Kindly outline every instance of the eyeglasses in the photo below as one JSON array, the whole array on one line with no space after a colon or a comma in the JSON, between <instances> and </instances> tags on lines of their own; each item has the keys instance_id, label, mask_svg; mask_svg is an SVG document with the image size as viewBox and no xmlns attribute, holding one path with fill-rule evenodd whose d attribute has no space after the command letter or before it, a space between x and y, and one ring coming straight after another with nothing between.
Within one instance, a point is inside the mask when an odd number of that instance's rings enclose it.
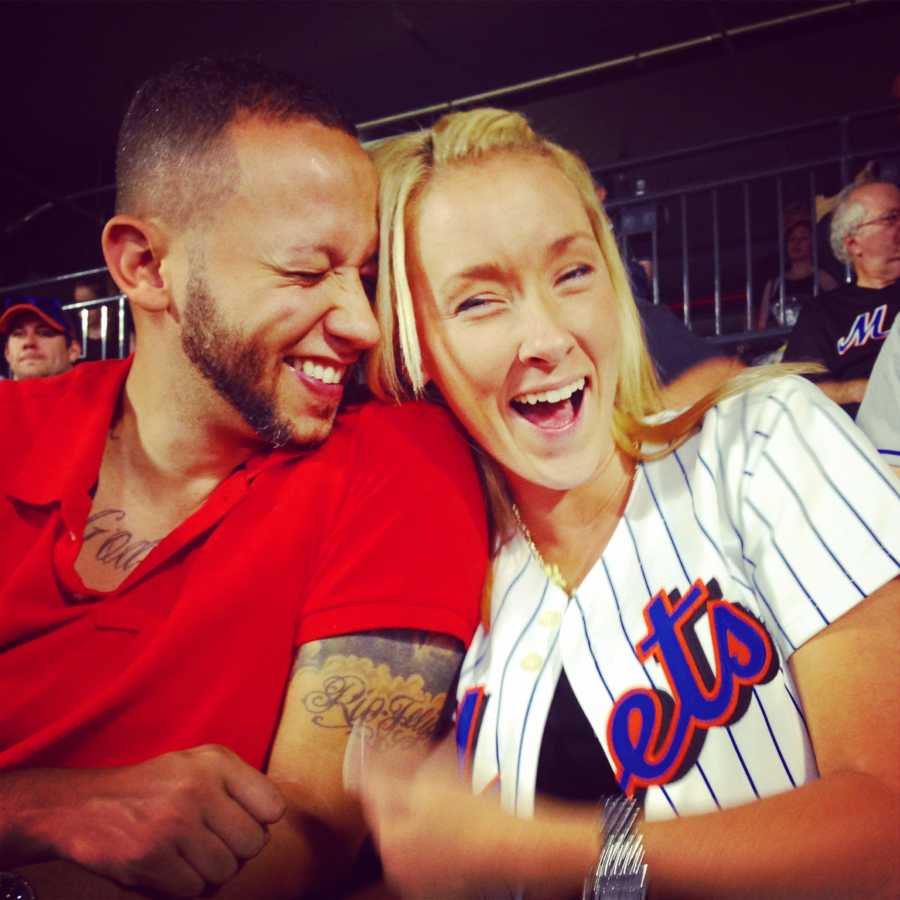
<instances>
[{"instance_id":1,"label":"eyeglasses","mask_svg":"<svg viewBox=\"0 0 900 900\"><path fill-rule=\"evenodd\" d=\"M853 229L856 231L867 226L874 225L892 227L896 225L900 220L900 209L894 209L882 215L859 224Z\"/></svg>"}]
</instances>

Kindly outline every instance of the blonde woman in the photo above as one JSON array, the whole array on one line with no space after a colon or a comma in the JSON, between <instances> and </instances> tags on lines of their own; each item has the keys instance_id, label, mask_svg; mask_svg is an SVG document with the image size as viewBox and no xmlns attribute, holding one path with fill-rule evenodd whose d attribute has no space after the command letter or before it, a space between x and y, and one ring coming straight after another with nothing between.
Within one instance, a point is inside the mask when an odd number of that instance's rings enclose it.
<instances>
[{"instance_id":1,"label":"blonde woman","mask_svg":"<svg viewBox=\"0 0 900 900\"><path fill-rule=\"evenodd\" d=\"M466 429L478 451L493 513L496 544L488 609L461 671L456 728L458 761L468 786L429 763L416 777L376 769L364 782L363 795L389 878L408 896L576 896L643 896L732 898L897 896L900 733L896 700L900 494L873 449L845 416L804 379L759 371L742 374L679 415L664 411L623 266L585 167L574 155L536 135L519 114L484 109L448 115L429 130L391 140L374 152L381 179L380 349L371 359L370 382L381 395L446 403Z\"/></svg>"}]
</instances>

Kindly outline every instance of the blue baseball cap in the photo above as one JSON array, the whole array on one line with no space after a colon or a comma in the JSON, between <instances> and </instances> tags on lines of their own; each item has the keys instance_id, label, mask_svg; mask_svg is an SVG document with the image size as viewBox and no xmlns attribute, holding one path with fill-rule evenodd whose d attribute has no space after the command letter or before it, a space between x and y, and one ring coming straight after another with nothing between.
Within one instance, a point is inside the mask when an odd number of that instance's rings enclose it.
<instances>
[{"instance_id":1,"label":"blue baseball cap","mask_svg":"<svg viewBox=\"0 0 900 900\"><path fill-rule=\"evenodd\" d=\"M0 335L8 335L13 326L13 320L22 313L29 313L38 317L50 327L68 337L72 337L73 333L72 323L63 308L60 300L53 298L23 298L15 299L11 298L4 301L3 307L4 311L0 319Z\"/></svg>"}]
</instances>

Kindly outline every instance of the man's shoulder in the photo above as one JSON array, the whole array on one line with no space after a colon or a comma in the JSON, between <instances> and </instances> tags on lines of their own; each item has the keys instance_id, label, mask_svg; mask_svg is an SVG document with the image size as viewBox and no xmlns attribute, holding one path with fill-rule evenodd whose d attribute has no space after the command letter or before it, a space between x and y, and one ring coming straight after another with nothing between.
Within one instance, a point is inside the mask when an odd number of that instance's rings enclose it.
<instances>
[{"instance_id":1,"label":"man's shoulder","mask_svg":"<svg viewBox=\"0 0 900 900\"><path fill-rule=\"evenodd\" d=\"M477 490L477 478L470 447L462 431L447 411L429 402L411 402L400 404L371 400L345 409L339 414L331 434L322 445L312 452L299 452L284 474L298 490L307 491L313 483L317 490L334 491L365 489L365 485L391 483L398 489L406 490L426 480L450 480L466 491Z\"/></svg>"},{"instance_id":2,"label":"man's shoulder","mask_svg":"<svg viewBox=\"0 0 900 900\"><path fill-rule=\"evenodd\" d=\"M336 452L344 452L354 445L364 445L367 455L373 453L403 454L422 452L454 455L468 450L465 436L450 413L444 408L429 402L390 403L373 399L344 410L339 416L332 436L324 446Z\"/></svg>"},{"instance_id":3,"label":"man's shoulder","mask_svg":"<svg viewBox=\"0 0 900 900\"><path fill-rule=\"evenodd\" d=\"M855 284L842 284L836 290L820 295L820 299L825 301L825 307L838 308L856 307L857 311L873 308L886 303L893 305L900 304L900 279L887 286L880 288L861 287Z\"/></svg>"},{"instance_id":4,"label":"man's shoulder","mask_svg":"<svg viewBox=\"0 0 900 900\"><path fill-rule=\"evenodd\" d=\"M71 409L72 404L81 405L90 403L98 386L110 379L120 377L124 361L117 360L108 362L80 364L64 374L19 381L0 381L0 417L7 422L13 416L18 425L24 425L31 420L44 420L58 408L63 407Z\"/></svg>"}]
</instances>

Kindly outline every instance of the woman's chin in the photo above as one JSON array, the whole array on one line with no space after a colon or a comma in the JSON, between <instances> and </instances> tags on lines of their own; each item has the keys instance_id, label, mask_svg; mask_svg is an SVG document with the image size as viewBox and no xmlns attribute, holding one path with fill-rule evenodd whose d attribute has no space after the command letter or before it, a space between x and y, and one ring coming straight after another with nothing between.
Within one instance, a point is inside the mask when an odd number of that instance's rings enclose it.
<instances>
[{"instance_id":1,"label":"woman's chin","mask_svg":"<svg viewBox=\"0 0 900 900\"><path fill-rule=\"evenodd\" d=\"M598 463L594 461L575 461L564 459L550 461L544 460L526 465L518 465L514 467L504 467L507 477L513 484L517 483L525 487L533 487L553 491L565 492L575 490L591 482L597 473Z\"/></svg>"}]
</instances>

